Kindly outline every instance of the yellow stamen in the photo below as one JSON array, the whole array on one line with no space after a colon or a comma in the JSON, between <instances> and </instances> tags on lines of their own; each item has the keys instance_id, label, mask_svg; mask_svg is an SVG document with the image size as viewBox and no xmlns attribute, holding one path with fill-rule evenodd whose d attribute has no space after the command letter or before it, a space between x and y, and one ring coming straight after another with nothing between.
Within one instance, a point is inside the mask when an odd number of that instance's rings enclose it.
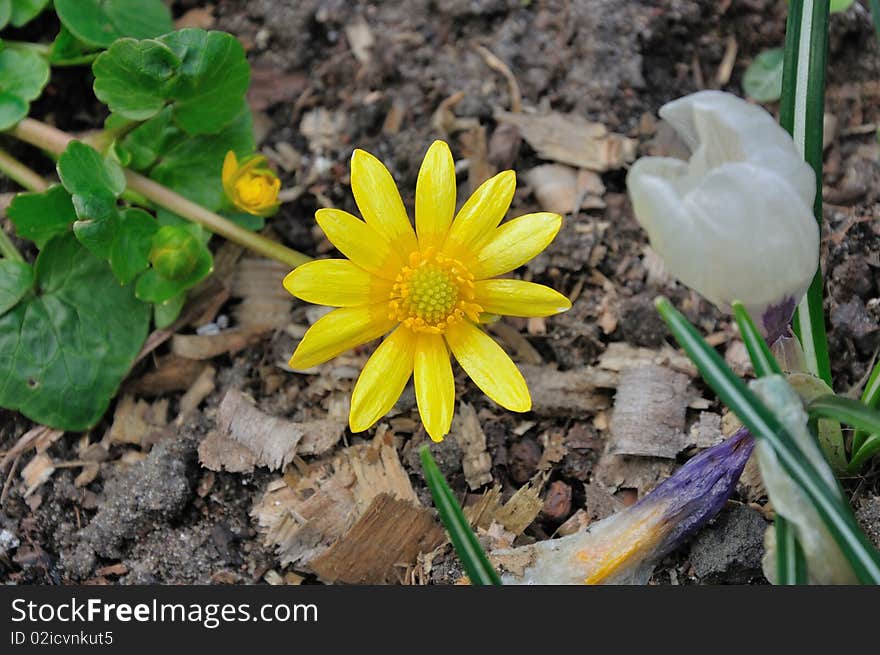
<instances>
[{"instance_id":1,"label":"yellow stamen","mask_svg":"<svg viewBox=\"0 0 880 655\"><path fill-rule=\"evenodd\" d=\"M460 261L434 253L431 248L424 252L413 252L395 280L390 296L391 318L415 331L439 334L466 316L477 322L482 308L474 302L474 277Z\"/></svg>"}]
</instances>

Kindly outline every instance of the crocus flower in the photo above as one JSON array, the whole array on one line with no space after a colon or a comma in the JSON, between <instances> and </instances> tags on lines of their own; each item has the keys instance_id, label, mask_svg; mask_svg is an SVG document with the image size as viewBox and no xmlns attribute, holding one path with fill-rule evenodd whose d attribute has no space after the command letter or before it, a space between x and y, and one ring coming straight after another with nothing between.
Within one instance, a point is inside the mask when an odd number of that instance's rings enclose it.
<instances>
[{"instance_id":1,"label":"crocus flower","mask_svg":"<svg viewBox=\"0 0 880 655\"><path fill-rule=\"evenodd\" d=\"M390 332L368 360L353 390L349 423L353 432L365 431L390 410L413 375L417 405L428 434L437 442L448 432L453 416L455 389L449 351L479 388L498 404L517 413L530 410L531 400L524 378L503 349L478 326L483 315L548 316L570 308L569 300L546 286L513 279L492 279L518 268L541 252L554 238L561 226L561 216L549 213L528 214L499 225L514 195L515 173L505 170L482 184L456 214L456 187L454 161L446 143L436 140L428 150L417 177L414 230L391 175L379 160L362 150L354 150L351 165L351 187L364 221L339 209L319 209L315 218L327 237L347 259L316 260L298 267L283 281L290 293L306 301L337 307L308 329L289 363L293 369L307 369Z\"/></svg>"},{"instance_id":2,"label":"crocus flower","mask_svg":"<svg viewBox=\"0 0 880 655\"><path fill-rule=\"evenodd\" d=\"M689 460L669 478L635 504L590 526L586 531L505 551L495 551L492 556L503 565L506 559L521 562L526 555L529 563L520 574L508 573L501 577L505 584L644 584L650 577L656 563L718 513L731 494L754 447L754 440L746 430L742 429L721 444L705 450Z\"/></svg>"},{"instance_id":3,"label":"crocus flower","mask_svg":"<svg viewBox=\"0 0 880 655\"><path fill-rule=\"evenodd\" d=\"M270 169L266 157L259 155L252 155L239 162L234 152L230 150L225 156L221 176L225 194L230 203L236 208L253 215L266 217L274 213L278 207L278 194L281 183L274 171Z\"/></svg>"},{"instance_id":4,"label":"crocus flower","mask_svg":"<svg viewBox=\"0 0 880 655\"><path fill-rule=\"evenodd\" d=\"M756 450L761 476L776 513L788 520L804 552L809 578L814 584L854 584L858 581L852 568L806 494L783 469L772 447L761 440ZM807 426L808 417L798 394L782 375L773 375L751 381L750 386L769 409L773 411L793 438L803 459L810 462L824 479L825 483L840 493L836 478ZM776 582L775 532L769 529L765 541L766 549L763 569L769 580Z\"/></svg>"},{"instance_id":5,"label":"crocus flower","mask_svg":"<svg viewBox=\"0 0 880 655\"><path fill-rule=\"evenodd\" d=\"M675 276L727 312L733 300L741 300L752 316L760 317L759 326L771 341L783 331L818 267L819 231L811 210L816 190L815 174L799 154L792 139L765 110L724 92L702 91L664 105L659 112L692 151L689 161L665 157L645 157L634 163L626 179L636 217L648 233L652 245Z\"/></svg>"}]
</instances>

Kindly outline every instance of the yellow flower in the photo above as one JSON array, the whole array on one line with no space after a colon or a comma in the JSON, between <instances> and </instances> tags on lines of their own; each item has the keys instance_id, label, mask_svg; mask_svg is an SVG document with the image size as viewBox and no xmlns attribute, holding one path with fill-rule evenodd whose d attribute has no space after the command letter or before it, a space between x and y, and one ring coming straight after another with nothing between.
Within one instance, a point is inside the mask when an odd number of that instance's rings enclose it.
<instances>
[{"instance_id":1,"label":"yellow flower","mask_svg":"<svg viewBox=\"0 0 880 655\"><path fill-rule=\"evenodd\" d=\"M303 300L338 308L318 320L305 334L289 363L293 369L306 369L329 360L344 351L392 332L369 358L353 390L349 423L353 432L365 431L392 408L412 375L421 418L431 438L439 442L449 431L454 409L455 387L449 351L482 391L501 406L521 413L531 409L531 399L523 376L504 350L478 326L481 314L503 314L527 317L552 315L570 309L568 298L545 286L514 279L491 279L513 270L535 257L552 241L562 224L559 214L531 213L499 225L510 205L515 189L515 172L505 171L483 183L455 215L456 189L454 162L447 143L436 140L428 150L417 177L414 231L392 177L380 161L365 151L354 150L351 165L351 187L364 220L338 209L319 209L315 218L331 243L349 259L317 260L297 267L283 282L288 291Z\"/></svg>"},{"instance_id":2,"label":"yellow flower","mask_svg":"<svg viewBox=\"0 0 880 655\"><path fill-rule=\"evenodd\" d=\"M222 170L222 181L225 193L230 202L237 208L253 215L268 217L278 209L278 194L281 183L276 174L270 169L264 156L256 155L245 158L239 163L234 152L229 150L225 157Z\"/></svg>"}]
</instances>

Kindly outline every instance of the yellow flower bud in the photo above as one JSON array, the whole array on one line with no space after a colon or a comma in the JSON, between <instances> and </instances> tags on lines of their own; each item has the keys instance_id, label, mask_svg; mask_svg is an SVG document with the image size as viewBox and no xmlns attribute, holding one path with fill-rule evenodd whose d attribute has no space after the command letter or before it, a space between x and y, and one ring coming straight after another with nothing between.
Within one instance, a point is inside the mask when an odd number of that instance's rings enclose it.
<instances>
[{"instance_id":1,"label":"yellow flower bud","mask_svg":"<svg viewBox=\"0 0 880 655\"><path fill-rule=\"evenodd\" d=\"M265 216L273 214L278 209L278 194L281 183L276 174L269 168L265 157L258 155L248 157L239 162L234 152L230 151L226 154L222 170L222 181L225 193L228 199L235 207L252 215Z\"/></svg>"}]
</instances>

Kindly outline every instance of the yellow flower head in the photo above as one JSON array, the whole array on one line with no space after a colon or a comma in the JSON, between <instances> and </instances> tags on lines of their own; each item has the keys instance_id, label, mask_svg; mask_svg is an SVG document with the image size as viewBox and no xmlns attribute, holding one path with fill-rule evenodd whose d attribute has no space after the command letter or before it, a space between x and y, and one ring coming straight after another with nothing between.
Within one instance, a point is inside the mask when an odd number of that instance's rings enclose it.
<instances>
[{"instance_id":1,"label":"yellow flower head","mask_svg":"<svg viewBox=\"0 0 880 655\"><path fill-rule=\"evenodd\" d=\"M239 163L234 152L229 150L225 157L222 170L222 181L225 193L229 201L237 208L250 214L264 217L272 214L278 209L278 194L281 183L274 171L269 168L266 158L260 155L255 155L245 158Z\"/></svg>"},{"instance_id":2,"label":"yellow flower head","mask_svg":"<svg viewBox=\"0 0 880 655\"><path fill-rule=\"evenodd\" d=\"M521 413L531 409L531 399L523 376L502 348L479 327L480 314L503 314L528 317L553 315L571 308L568 299L548 287L514 279L491 279L509 272L532 259L552 241L561 226L561 216L550 213L528 214L499 225L510 205L516 187L514 171L505 171L483 183L456 214L456 184L453 157L447 144L436 140L427 152L417 178L414 230L392 177L380 161L365 151L354 150L351 165L351 187L364 220L337 209L319 209L315 219L333 245L349 259L318 260L301 265L287 276L283 285L294 295L306 301L338 308L318 320L306 333L289 362L293 369L306 369L333 358L344 351L390 333L367 361L353 391L349 423L353 432L365 431L390 410L413 375L418 409L429 435L438 442L448 433L453 416L455 389L450 352L480 389L501 406Z\"/></svg>"}]
</instances>

